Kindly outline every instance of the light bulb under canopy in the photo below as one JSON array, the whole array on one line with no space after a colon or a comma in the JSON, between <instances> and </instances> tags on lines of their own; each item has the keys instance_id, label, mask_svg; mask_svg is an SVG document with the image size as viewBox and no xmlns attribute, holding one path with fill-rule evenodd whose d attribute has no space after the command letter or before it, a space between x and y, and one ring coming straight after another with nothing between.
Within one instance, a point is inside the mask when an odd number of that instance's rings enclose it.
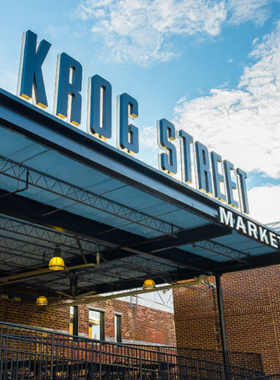
<instances>
[{"instance_id":1,"label":"light bulb under canopy","mask_svg":"<svg viewBox=\"0 0 280 380\"><path fill-rule=\"evenodd\" d=\"M64 261L61 257L57 256L56 256L52 258L49 263L49 269L55 271L63 270L65 269L65 265Z\"/></svg>"},{"instance_id":2,"label":"light bulb under canopy","mask_svg":"<svg viewBox=\"0 0 280 380\"><path fill-rule=\"evenodd\" d=\"M155 289L155 283L152 279L149 279L145 280L145 281L143 285L143 289L146 290L150 290Z\"/></svg>"},{"instance_id":3,"label":"light bulb under canopy","mask_svg":"<svg viewBox=\"0 0 280 380\"><path fill-rule=\"evenodd\" d=\"M47 298L45 296L41 296L37 298L36 304L40 306L46 306L48 303Z\"/></svg>"}]
</instances>

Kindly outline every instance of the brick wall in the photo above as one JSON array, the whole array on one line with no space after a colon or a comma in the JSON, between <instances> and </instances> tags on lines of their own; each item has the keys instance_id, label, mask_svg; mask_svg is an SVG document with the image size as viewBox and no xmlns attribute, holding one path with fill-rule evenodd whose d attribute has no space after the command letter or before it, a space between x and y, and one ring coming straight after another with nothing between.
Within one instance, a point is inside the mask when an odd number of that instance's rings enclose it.
<instances>
[{"instance_id":1,"label":"brick wall","mask_svg":"<svg viewBox=\"0 0 280 380\"><path fill-rule=\"evenodd\" d=\"M115 331L114 330L114 312L122 313L122 340L146 342L168 345L176 345L174 318L173 314L145 307L140 305L129 307L127 302L116 300L108 300L94 303L88 306L105 309L105 338L114 342ZM4 290L11 295L18 294L22 297L22 301L18 302L2 299L0 299L0 321L32 326L34 327L55 329L67 332L69 331L69 325L70 313L69 308L54 310L47 310L46 307L41 307L36 305L36 299L40 294L35 290L27 290L17 287L10 287ZM89 314L89 308L85 305L79 306L79 333L88 334ZM50 293L49 304L53 302Z\"/></svg>"},{"instance_id":2,"label":"brick wall","mask_svg":"<svg viewBox=\"0 0 280 380\"><path fill-rule=\"evenodd\" d=\"M41 307L36 305L36 298L41 295L36 289L32 290L25 289L20 286L16 287L9 286L1 287L1 292L11 295L21 295L22 302L18 302L4 299L0 299L0 321L36 327L42 327L61 330L64 331L68 331L69 327L69 318L70 314L69 309L51 311L53 310L47 310L46 307Z\"/></svg>"},{"instance_id":3,"label":"brick wall","mask_svg":"<svg viewBox=\"0 0 280 380\"><path fill-rule=\"evenodd\" d=\"M136 307L129 307L127 302L116 300L108 300L90 304L89 307L97 307L106 310L105 315L105 336L108 338L114 338L114 312L122 313L121 319L122 321L122 337L123 341L128 340L156 343L166 345L176 345L174 318L173 314L139 305ZM80 331L84 333L87 332L88 320L88 306L81 306L79 311Z\"/></svg>"},{"instance_id":4,"label":"brick wall","mask_svg":"<svg viewBox=\"0 0 280 380\"><path fill-rule=\"evenodd\" d=\"M224 274L221 278L228 350L232 351L261 353L263 358L264 370L269 374L280 372L280 265L234 273ZM174 314L177 342L178 346L208 349L222 349L220 335L220 329L216 327L217 315L214 310L214 302L212 292L202 285L191 288L182 288L174 290ZM209 277L210 281L215 283L215 279Z\"/></svg>"}]
</instances>

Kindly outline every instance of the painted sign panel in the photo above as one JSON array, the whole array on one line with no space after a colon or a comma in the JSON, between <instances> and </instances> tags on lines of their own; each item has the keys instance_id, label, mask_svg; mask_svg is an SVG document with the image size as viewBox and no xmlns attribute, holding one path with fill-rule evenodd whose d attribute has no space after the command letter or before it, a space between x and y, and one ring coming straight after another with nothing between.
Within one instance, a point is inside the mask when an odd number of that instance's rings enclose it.
<instances>
[{"instance_id":1,"label":"painted sign panel","mask_svg":"<svg viewBox=\"0 0 280 380\"><path fill-rule=\"evenodd\" d=\"M252 238L273 248L278 249L280 248L280 235L265 228L257 223L252 221L241 215L236 215L231 211L220 206L219 209L219 222L239 232Z\"/></svg>"}]
</instances>

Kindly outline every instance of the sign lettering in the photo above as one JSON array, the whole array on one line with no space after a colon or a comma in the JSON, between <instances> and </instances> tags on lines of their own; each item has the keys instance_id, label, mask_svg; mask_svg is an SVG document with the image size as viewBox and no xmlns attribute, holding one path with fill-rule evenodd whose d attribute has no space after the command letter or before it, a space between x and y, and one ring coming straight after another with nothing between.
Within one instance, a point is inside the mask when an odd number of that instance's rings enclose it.
<instances>
[{"instance_id":1,"label":"sign lettering","mask_svg":"<svg viewBox=\"0 0 280 380\"><path fill-rule=\"evenodd\" d=\"M174 125L166 119L157 120L158 145L163 152L159 154L159 169L171 175L175 175L178 171L177 154L175 142L178 136L180 142L181 174L182 182L192 185L194 181L192 171L194 166L197 179L196 188L220 201L225 202L234 208L238 208L244 213L249 213L246 185L247 174L239 168L235 171L233 164L214 152L209 153L207 147L198 141L194 142L193 137L181 129L177 134ZM33 104L47 109L48 105L44 83L42 67L51 46L49 42L43 40L37 45L37 35L31 31L27 31L23 37L22 50L18 84L17 95L27 100L32 99ZM58 55L54 107L53 114L76 126L81 125L82 105L82 65L76 60L65 53ZM112 86L108 81L98 75L89 78L88 97L87 133L103 140L111 139L112 133ZM139 108L137 100L128 94L124 93L117 96L117 147L129 154L134 155L139 152L139 128L129 121L139 116ZM255 237L257 233L253 226L249 226L248 233ZM262 231L261 237L262 241L267 242L268 236ZM245 227L238 221L238 227L245 231ZM271 244L276 244L273 237L269 236ZM238 192L238 201L233 197Z\"/></svg>"},{"instance_id":2,"label":"sign lettering","mask_svg":"<svg viewBox=\"0 0 280 380\"><path fill-rule=\"evenodd\" d=\"M264 228L256 223L249 220L247 218L240 215L234 215L232 211L226 209L220 206L219 209L219 219L220 223L230 227L235 230L249 236L258 241L266 244L271 247L276 249L280 249L280 235L269 230Z\"/></svg>"}]
</instances>

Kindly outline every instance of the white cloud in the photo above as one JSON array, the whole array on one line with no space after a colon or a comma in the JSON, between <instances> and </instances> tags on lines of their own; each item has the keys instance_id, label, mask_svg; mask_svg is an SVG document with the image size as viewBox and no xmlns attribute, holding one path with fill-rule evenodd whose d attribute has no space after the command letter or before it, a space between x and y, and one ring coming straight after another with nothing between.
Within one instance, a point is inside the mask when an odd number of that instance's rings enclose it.
<instances>
[{"instance_id":1,"label":"white cloud","mask_svg":"<svg viewBox=\"0 0 280 380\"><path fill-rule=\"evenodd\" d=\"M200 88L198 86L197 91L200 95L203 95L204 93L204 91Z\"/></svg>"},{"instance_id":2,"label":"white cloud","mask_svg":"<svg viewBox=\"0 0 280 380\"><path fill-rule=\"evenodd\" d=\"M170 42L170 38L175 35L192 35L199 32L212 36L218 35L222 24L226 18L226 13L224 1L192 0L156 0L152 1L148 0L84 0L80 2L75 15L85 21L89 20L93 20L92 30L95 41L102 40L106 46L106 53L110 52L109 59L113 58L115 62L131 62L146 66L156 61L165 61L169 60L175 56L173 43Z\"/></svg>"},{"instance_id":3,"label":"white cloud","mask_svg":"<svg viewBox=\"0 0 280 380\"><path fill-rule=\"evenodd\" d=\"M276 186L269 185L262 187L255 187L249 191L248 196L250 200L250 207L251 211L250 216L255 219L265 224L280 221L280 216L279 212L280 208L280 185Z\"/></svg>"},{"instance_id":4,"label":"white cloud","mask_svg":"<svg viewBox=\"0 0 280 380\"><path fill-rule=\"evenodd\" d=\"M159 152L160 154L160 150L157 143L157 131L155 126L149 126L151 127L146 127L140 130L139 133L139 154L136 158L141 160L147 164L153 167L158 168L158 163L157 156Z\"/></svg>"},{"instance_id":5,"label":"white cloud","mask_svg":"<svg viewBox=\"0 0 280 380\"><path fill-rule=\"evenodd\" d=\"M252 21L256 24L261 25L267 20L271 13L269 6L272 2L268 0L229 0L227 8L229 13L231 16L228 23L237 25L244 22L248 21Z\"/></svg>"},{"instance_id":6,"label":"white cloud","mask_svg":"<svg viewBox=\"0 0 280 380\"><path fill-rule=\"evenodd\" d=\"M237 89L233 90L221 89L213 89L209 96L198 98L189 102L181 99L175 109L175 125L186 130L190 134L194 135L195 140L199 140L208 146L209 150L214 150L233 163L246 171L256 171L262 173L266 176L278 179L280 178L280 80L280 24L278 24L274 32L270 35L265 37L262 43L255 44L251 56L259 60L254 65L246 67Z\"/></svg>"},{"instance_id":7,"label":"white cloud","mask_svg":"<svg viewBox=\"0 0 280 380\"><path fill-rule=\"evenodd\" d=\"M81 0L73 15L85 22L90 22L92 34L95 43L102 42L103 47L99 49L100 56L104 57L108 60L120 63L126 62L135 63L145 67L155 62L167 61L179 54L178 46L174 40L174 36L202 35L212 37L219 36L222 26L226 23L237 25L249 21L261 26L270 15L270 6L273 0L152 0Z\"/></svg>"},{"instance_id":8,"label":"white cloud","mask_svg":"<svg viewBox=\"0 0 280 380\"><path fill-rule=\"evenodd\" d=\"M157 143L156 144L157 138L157 132L155 127L153 126L149 126L151 127L145 127L141 132L139 138L140 136L140 146L143 146L143 148L147 148L154 152L158 150L159 149Z\"/></svg>"}]
</instances>

